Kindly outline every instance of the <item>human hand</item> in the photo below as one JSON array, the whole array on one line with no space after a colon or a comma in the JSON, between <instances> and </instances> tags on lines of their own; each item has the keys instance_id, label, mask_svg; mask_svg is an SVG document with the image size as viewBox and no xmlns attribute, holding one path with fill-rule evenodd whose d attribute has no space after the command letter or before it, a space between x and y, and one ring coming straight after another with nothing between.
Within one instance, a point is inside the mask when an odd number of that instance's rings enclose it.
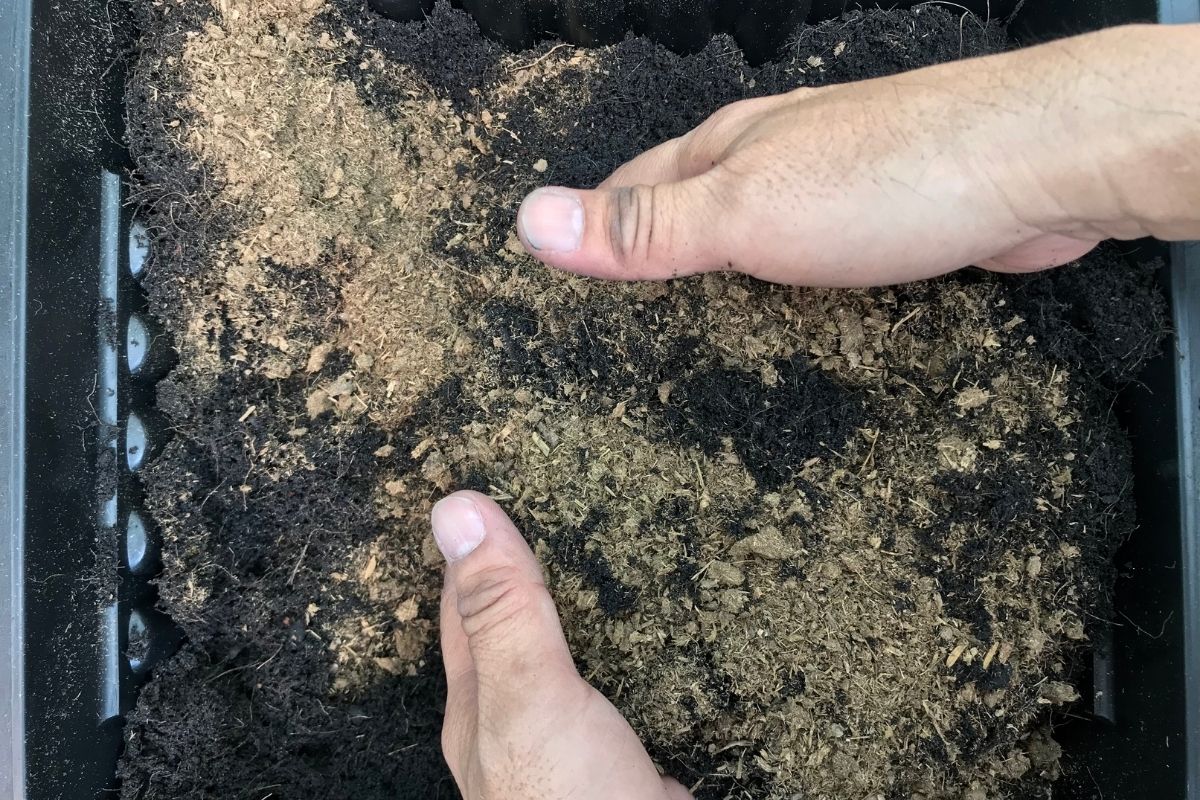
<instances>
[{"instance_id":1,"label":"human hand","mask_svg":"<svg viewBox=\"0 0 1200 800\"><path fill-rule=\"evenodd\" d=\"M435 539L447 562L441 608L441 643L448 685L448 697L442 737L443 752L461 793L468 800L527 800L531 798L586 800L688 800L692 795L673 779L661 777L636 735L612 704L580 677L568 650L554 604L544 584L541 567L524 540L498 505L484 495L466 491L453 494L436 504L431 515Z\"/></svg>"},{"instance_id":2,"label":"human hand","mask_svg":"<svg viewBox=\"0 0 1200 800\"><path fill-rule=\"evenodd\" d=\"M659 279L728 268L774 282L834 286L882 285L932 276L972 264L1003 271L1035 270L1073 261L1105 238L1200 238L1200 119L1194 103L1200 88L1200 26L1130 26L987 58L963 61L884 78L738 102L723 108L692 132L654 148L621 167L594 192L551 187L533 192L519 210L518 232L529 253L553 266L586 275L622 279Z\"/></svg>"}]
</instances>

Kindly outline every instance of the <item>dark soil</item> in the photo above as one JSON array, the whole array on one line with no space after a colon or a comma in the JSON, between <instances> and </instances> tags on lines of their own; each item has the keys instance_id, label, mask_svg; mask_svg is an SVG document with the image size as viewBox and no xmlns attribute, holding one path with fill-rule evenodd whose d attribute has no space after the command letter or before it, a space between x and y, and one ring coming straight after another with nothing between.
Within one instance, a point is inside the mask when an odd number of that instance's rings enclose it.
<instances>
[{"instance_id":1,"label":"dark soil","mask_svg":"<svg viewBox=\"0 0 1200 800\"><path fill-rule=\"evenodd\" d=\"M726 37L682 59L641 38L591 53L548 45L514 56L483 40L470 19L441 4L429 22L404 26L375 17L357 0L303 3L304 12L229 0L223 13L200 1L135 4L143 37L127 95L139 198L154 240L147 290L180 349L180 366L158 389L175 438L145 475L148 498L164 539L163 604L188 635L181 653L157 670L129 721L122 794L127 799L456 797L437 745L444 694L435 634L439 568L424 522L432 499L452 488L477 488L501 499L546 563L580 669L625 712L663 769L696 788L698 798L1042 796L1058 773L1044 729L1086 653L1088 627L1105 616L1113 550L1133 529L1128 443L1109 412L1113 394L1156 351L1163 334L1163 305L1149 267L1132 267L1109 248L1072 267L1021 279L971 273L893 290L803 293L715 275L661 287L596 285L549 275L512 244L518 198L541 183L592 185L639 151L686 131L726 102L797 87L876 76L1006 47L1003 30L938 8L857 14L801 31L776 62L751 69ZM254 81L280 75L300 89L255 96Z\"/></svg>"}]
</instances>

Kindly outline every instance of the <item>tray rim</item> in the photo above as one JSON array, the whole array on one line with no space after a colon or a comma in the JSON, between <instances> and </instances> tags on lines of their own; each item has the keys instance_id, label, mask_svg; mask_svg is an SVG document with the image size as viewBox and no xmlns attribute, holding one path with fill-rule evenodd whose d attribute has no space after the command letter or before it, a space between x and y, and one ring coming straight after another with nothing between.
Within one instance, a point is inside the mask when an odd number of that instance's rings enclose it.
<instances>
[{"instance_id":1,"label":"tray rim","mask_svg":"<svg viewBox=\"0 0 1200 800\"><path fill-rule=\"evenodd\" d=\"M1186 774L1188 800L1200 800L1200 462L1200 369L1195 362L1200 353L1200 241L1171 244L1171 287L1177 352L1176 412L1178 424L1181 560L1185 698L1185 728L1188 739ZM1200 23L1200 0L1159 0L1159 22L1165 24Z\"/></svg>"},{"instance_id":2,"label":"tray rim","mask_svg":"<svg viewBox=\"0 0 1200 800\"><path fill-rule=\"evenodd\" d=\"M25 271L28 198L28 129L32 0L13 0L0 4L0 142L0 242L0 343L0 373L0 748L0 796L25 800L25 761L23 524L24 472Z\"/></svg>"},{"instance_id":3,"label":"tray rim","mask_svg":"<svg viewBox=\"0 0 1200 800\"><path fill-rule=\"evenodd\" d=\"M0 797L27 798L25 747L24 637L24 482L26 331L25 287L29 180L28 157L33 0L0 0ZM1178 431L1181 578L1183 591L1183 625L1187 750L1187 800L1200 800L1200 405L1200 290L1200 241L1171 244L1169 279L1175 332L1176 408ZM1200 23L1200 0L1159 0L1159 22L1166 24Z\"/></svg>"}]
</instances>

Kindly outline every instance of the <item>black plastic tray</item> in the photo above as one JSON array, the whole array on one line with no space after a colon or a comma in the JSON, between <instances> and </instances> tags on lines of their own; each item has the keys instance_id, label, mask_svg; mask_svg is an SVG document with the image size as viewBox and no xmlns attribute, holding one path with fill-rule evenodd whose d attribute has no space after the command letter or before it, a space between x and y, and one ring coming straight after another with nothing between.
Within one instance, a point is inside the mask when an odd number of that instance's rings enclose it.
<instances>
[{"instance_id":1,"label":"black plastic tray","mask_svg":"<svg viewBox=\"0 0 1200 800\"><path fill-rule=\"evenodd\" d=\"M178 643L173 626L156 611L150 579L157 567L153 532L141 515L137 470L154 448L153 387L168 366L169 349L155 334L136 280L146 249L126 208L122 175L129 165L121 141L121 62L111 40L128 33L117 1L0 0L0 798L83 800L111 796L123 722L148 671ZM1142 527L1117 558L1121 572L1111 646L1094 661L1092 714L1058 732L1069 755L1092 764L1088 780L1059 784L1055 796L1200 800L1200 494L1196 461L1200 445L1200 246L1145 244L1142 251L1160 250L1170 261L1162 279L1171 296L1177 337L1122 401L1122 413L1135 442L1136 491ZM809 9L807 0L462 0L491 34L517 44L551 33L585 43L611 40L630 26L682 49L694 47L715 30L731 31L754 57L766 55L786 27ZM1197 0L1059 0L1032 0L1016 14L1013 30L1026 40L1136 20L1200 21ZM427 0L372 0L402 13L419 13ZM845 0L813 0L814 17L841 12ZM997 14L1013 9L998 2L989 9Z\"/></svg>"}]
</instances>

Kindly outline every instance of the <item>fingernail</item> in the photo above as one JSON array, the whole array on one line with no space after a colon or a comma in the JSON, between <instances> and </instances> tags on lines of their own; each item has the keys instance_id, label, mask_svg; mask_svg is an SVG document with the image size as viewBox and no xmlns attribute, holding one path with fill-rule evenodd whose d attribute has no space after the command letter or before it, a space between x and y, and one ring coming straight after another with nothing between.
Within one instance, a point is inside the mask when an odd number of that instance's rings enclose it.
<instances>
[{"instance_id":1,"label":"fingernail","mask_svg":"<svg viewBox=\"0 0 1200 800\"><path fill-rule=\"evenodd\" d=\"M452 495L437 502L432 509L431 520L435 540L439 549L448 561L455 561L464 558L477 548L486 536L486 530L482 517L475 504L469 497L461 495Z\"/></svg>"},{"instance_id":2,"label":"fingernail","mask_svg":"<svg viewBox=\"0 0 1200 800\"><path fill-rule=\"evenodd\" d=\"M534 191L523 201L518 214L518 228L525 241L535 250L569 253L577 250L581 243L584 225L584 212L582 204L576 195L568 190L552 188L542 188Z\"/></svg>"}]
</instances>

